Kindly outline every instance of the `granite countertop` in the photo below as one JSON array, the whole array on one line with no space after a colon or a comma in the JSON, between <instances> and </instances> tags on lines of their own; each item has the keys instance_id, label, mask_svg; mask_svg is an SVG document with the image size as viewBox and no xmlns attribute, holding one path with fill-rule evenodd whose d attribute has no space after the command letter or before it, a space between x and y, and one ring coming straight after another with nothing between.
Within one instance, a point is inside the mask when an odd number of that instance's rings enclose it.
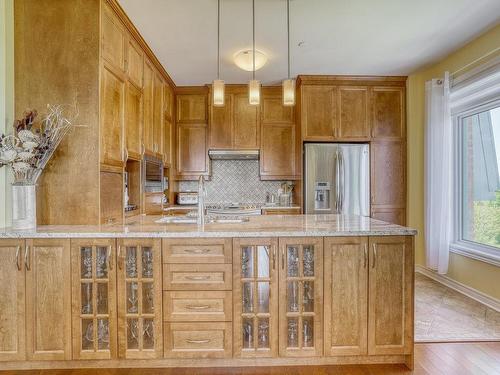
<instances>
[{"instance_id":1,"label":"granite countertop","mask_svg":"<svg viewBox=\"0 0 500 375\"><path fill-rule=\"evenodd\" d=\"M39 226L35 231L17 231L7 228L0 229L0 238L119 238L124 237L137 238L152 237L156 238L169 237L258 237L296 237L319 236L368 236L417 235L417 230L361 216L350 215L262 215L264 216L251 216L248 222L240 223L212 223L199 227L195 224L158 224L154 222L161 216L137 216L132 218L124 225L61 225Z\"/></svg>"}]
</instances>

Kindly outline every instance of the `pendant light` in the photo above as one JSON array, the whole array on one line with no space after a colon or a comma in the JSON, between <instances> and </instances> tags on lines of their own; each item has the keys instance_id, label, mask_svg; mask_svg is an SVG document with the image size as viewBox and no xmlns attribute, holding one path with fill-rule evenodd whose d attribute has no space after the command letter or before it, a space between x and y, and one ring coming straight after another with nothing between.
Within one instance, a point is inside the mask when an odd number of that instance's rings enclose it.
<instances>
[{"instance_id":1,"label":"pendant light","mask_svg":"<svg viewBox=\"0 0 500 375\"><path fill-rule=\"evenodd\" d=\"M295 106L295 80L290 78L290 25L289 4L290 0L287 0L287 40L288 46L287 44L288 58L288 79L282 81L282 87L283 105L286 106Z\"/></svg>"},{"instance_id":2,"label":"pendant light","mask_svg":"<svg viewBox=\"0 0 500 375\"><path fill-rule=\"evenodd\" d=\"M218 21L217 26L217 79L213 81L212 87L213 95L213 105L217 107L224 106L225 88L224 80L220 80L220 0L217 0L217 13L218 13L217 17Z\"/></svg>"},{"instance_id":3,"label":"pendant light","mask_svg":"<svg viewBox=\"0 0 500 375\"><path fill-rule=\"evenodd\" d=\"M252 74L252 79L249 83L249 105L260 105L260 81L255 80L255 50L256 52L255 45L255 0L252 0L252 19L253 41L253 49L252 47L253 55L253 60L252 67L253 65Z\"/></svg>"}]
</instances>

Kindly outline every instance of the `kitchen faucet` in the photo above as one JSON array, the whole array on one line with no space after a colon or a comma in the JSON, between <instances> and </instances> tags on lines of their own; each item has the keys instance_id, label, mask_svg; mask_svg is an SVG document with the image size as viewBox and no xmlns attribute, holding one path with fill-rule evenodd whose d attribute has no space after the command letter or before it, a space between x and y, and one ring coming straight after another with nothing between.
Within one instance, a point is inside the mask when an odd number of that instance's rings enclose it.
<instances>
[{"instance_id":1,"label":"kitchen faucet","mask_svg":"<svg viewBox=\"0 0 500 375\"><path fill-rule=\"evenodd\" d=\"M205 194L204 179L203 175L200 175L198 182L198 207L197 224L203 226L205 223Z\"/></svg>"}]
</instances>

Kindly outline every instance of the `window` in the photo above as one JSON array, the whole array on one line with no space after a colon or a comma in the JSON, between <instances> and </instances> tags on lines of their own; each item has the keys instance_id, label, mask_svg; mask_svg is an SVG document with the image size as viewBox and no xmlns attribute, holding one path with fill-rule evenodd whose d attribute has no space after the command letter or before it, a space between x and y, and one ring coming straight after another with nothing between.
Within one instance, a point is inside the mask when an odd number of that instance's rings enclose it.
<instances>
[{"instance_id":1,"label":"window","mask_svg":"<svg viewBox=\"0 0 500 375\"><path fill-rule=\"evenodd\" d=\"M461 145L461 228L462 240L493 247L500 248L500 104L494 107L461 117Z\"/></svg>"}]
</instances>

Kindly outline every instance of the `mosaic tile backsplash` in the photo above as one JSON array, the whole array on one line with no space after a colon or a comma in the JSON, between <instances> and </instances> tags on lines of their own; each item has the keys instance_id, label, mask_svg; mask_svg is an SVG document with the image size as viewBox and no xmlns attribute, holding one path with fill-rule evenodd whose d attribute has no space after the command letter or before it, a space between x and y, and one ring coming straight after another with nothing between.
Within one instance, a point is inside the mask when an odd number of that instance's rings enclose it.
<instances>
[{"instance_id":1,"label":"mosaic tile backsplash","mask_svg":"<svg viewBox=\"0 0 500 375\"><path fill-rule=\"evenodd\" d=\"M261 181L259 175L259 160L211 160L212 173L211 180L205 182L207 194L206 203L265 203L266 196L266 192L275 193L280 188L282 181ZM183 192L198 190L198 181L180 181L179 190Z\"/></svg>"}]
</instances>

